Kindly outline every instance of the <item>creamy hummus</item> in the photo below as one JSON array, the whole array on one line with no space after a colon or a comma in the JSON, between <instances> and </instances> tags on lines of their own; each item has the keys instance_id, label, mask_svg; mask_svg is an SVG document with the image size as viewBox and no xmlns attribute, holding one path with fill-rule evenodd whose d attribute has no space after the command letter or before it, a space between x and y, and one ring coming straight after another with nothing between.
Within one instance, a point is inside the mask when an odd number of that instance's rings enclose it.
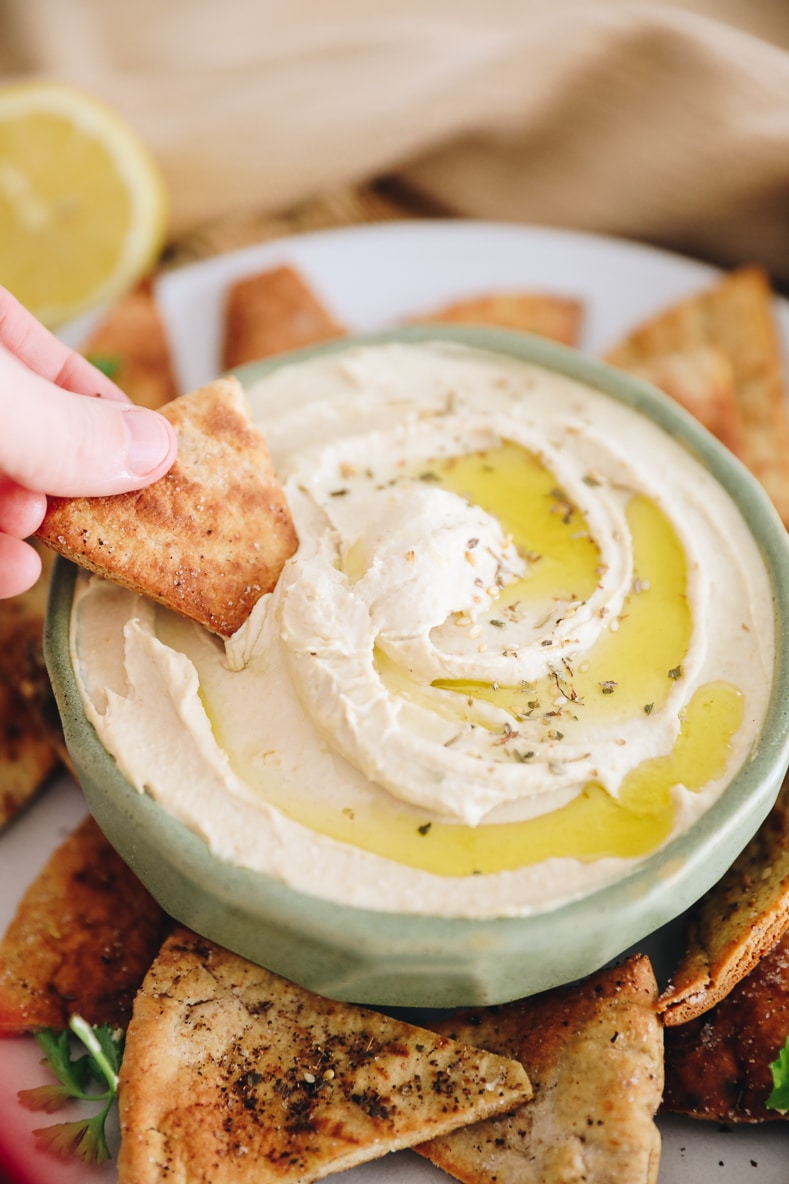
<instances>
[{"instance_id":1,"label":"creamy hummus","mask_svg":"<svg viewBox=\"0 0 789 1184\"><path fill-rule=\"evenodd\" d=\"M81 578L73 612L72 650L89 717L128 780L201 835L218 857L274 876L301 891L371 909L480 917L542 911L622 876L708 808L752 749L770 694L774 650L772 596L759 551L732 500L686 449L636 411L595 390L524 362L450 344L361 347L282 367L247 391L253 417L265 432L301 541L276 586L227 645L149 602L94 578Z\"/></svg>"}]
</instances>

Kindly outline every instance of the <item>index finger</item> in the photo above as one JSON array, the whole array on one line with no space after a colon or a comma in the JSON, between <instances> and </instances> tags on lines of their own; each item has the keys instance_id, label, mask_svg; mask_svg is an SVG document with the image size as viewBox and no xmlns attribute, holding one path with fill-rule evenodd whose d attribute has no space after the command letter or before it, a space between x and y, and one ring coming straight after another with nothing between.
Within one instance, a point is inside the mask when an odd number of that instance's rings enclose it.
<instances>
[{"instance_id":1,"label":"index finger","mask_svg":"<svg viewBox=\"0 0 789 1184\"><path fill-rule=\"evenodd\" d=\"M88 361L63 343L47 329L6 289L0 286L0 342L32 371L59 386L75 393L126 402L126 396L110 379Z\"/></svg>"}]
</instances>

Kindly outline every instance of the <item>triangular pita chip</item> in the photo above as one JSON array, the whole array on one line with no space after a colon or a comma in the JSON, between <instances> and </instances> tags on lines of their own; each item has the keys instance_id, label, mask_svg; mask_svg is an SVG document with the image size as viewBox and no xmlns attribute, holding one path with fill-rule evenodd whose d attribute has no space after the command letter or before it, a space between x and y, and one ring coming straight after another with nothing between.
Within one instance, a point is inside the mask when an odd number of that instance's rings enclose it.
<instances>
[{"instance_id":1,"label":"triangular pita chip","mask_svg":"<svg viewBox=\"0 0 789 1184\"><path fill-rule=\"evenodd\" d=\"M228 290L224 313L223 368L229 370L249 362L344 335L346 331L333 317L301 275L292 267L282 266L238 281Z\"/></svg>"},{"instance_id":2,"label":"triangular pita chip","mask_svg":"<svg viewBox=\"0 0 789 1184\"><path fill-rule=\"evenodd\" d=\"M65 1028L71 1014L79 1014L90 1023L124 1026L129 1017L132 1000L171 923L109 844L93 820L87 817L54 852L43 869L27 890L0 945L0 1035L18 1034L46 1027Z\"/></svg>"},{"instance_id":3,"label":"triangular pita chip","mask_svg":"<svg viewBox=\"0 0 789 1184\"><path fill-rule=\"evenodd\" d=\"M448 323L498 327L536 334L568 345L578 345L583 315L583 306L578 300L542 293L500 292L464 299L436 309L411 319L423 323Z\"/></svg>"},{"instance_id":4,"label":"triangular pita chip","mask_svg":"<svg viewBox=\"0 0 789 1184\"><path fill-rule=\"evenodd\" d=\"M117 300L82 345L81 352L103 368L117 385L138 405L157 410L177 396L177 388L166 330L155 299L152 277L146 277Z\"/></svg>"},{"instance_id":5,"label":"triangular pita chip","mask_svg":"<svg viewBox=\"0 0 789 1184\"><path fill-rule=\"evenodd\" d=\"M658 355L628 368L631 373L659 388L687 410L728 448L736 455L743 457L745 446L744 427L735 389L733 369L725 353L713 346L699 344L684 351Z\"/></svg>"},{"instance_id":6,"label":"triangular pita chip","mask_svg":"<svg viewBox=\"0 0 789 1184\"><path fill-rule=\"evenodd\" d=\"M34 797L58 763L65 748L50 683L44 661L42 640L48 588L48 565L45 561L42 577L31 590L14 598L0 600L0 830L9 823L24 805Z\"/></svg>"},{"instance_id":7,"label":"triangular pita chip","mask_svg":"<svg viewBox=\"0 0 789 1184\"><path fill-rule=\"evenodd\" d=\"M350 1167L521 1102L531 1092L524 1069L514 1061L459 1045L445 1038L366 1009L321 998L181 928L166 941L138 995L127 1034L120 1086L121 1146L118 1163L119 1184L165 1184L170 1181L203 1180L216 1184L260 1184L268 1181L307 1182Z\"/></svg>"},{"instance_id":8,"label":"triangular pita chip","mask_svg":"<svg viewBox=\"0 0 789 1184\"><path fill-rule=\"evenodd\" d=\"M789 778L787 774L775 804L763 825L723 877L691 910L688 918L685 951L659 1001L659 1008L667 1025L683 1024L707 1011L727 995L737 983L747 975L789 929Z\"/></svg>"},{"instance_id":9,"label":"triangular pita chip","mask_svg":"<svg viewBox=\"0 0 789 1184\"><path fill-rule=\"evenodd\" d=\"M296 537L284 494L276 478L264 440L249 420L240 383L230 378L216 381L163 407L162 413L173 423L178 439L178 457L167 475L143 490L109 497L52 498L38 536L55 550L88 569L159 602L227 638L243 624L260 596L273 588L284 563L296 549Z\"/></svg>"},{"instance_id":10,"label":"triangular pita chip","mask_svg":"<svg viewBox=\"0 0 789 1184\"><path fill-rule=\"evenodd\" d=\"M650 1184L657 1180L661 1140L654 1119L663 1087L663 1036L655 1010L657 988L649 959L637 955L621 966L596 973L577 985L553 990L508 1005L468 1011L441 1023L438 1029L458 1040L477 1044L522 1061L534 1088L534 1100L512 1113L471 1126L417 1147L417 1151L465 1184L546 1184L550 1181L583 1181L587 1184Z\"/></svg>"},{"instance_id":11,"label":"triangular pita chip","mask_svg":"<svg viewBox=\"0 0 789 1184\"><path fill-rule=\"evenodd\" d=\"M789 410L781 346L773 315L773 295L767 275L758 267L743 267L724 276L719 282L665 310L629 335L605 356L611 364L629 370L662 355L680 353L698 345L711 345L725 354L731 363L735 390L743 427L742 458L767 490L784 522L789 524Z\"/></svg>"},{"instance_id":12,"label":"triangular pita chip","mask_svg":"<svg viewBox=\"0 0 789 1184\"><path fill-rule=\"evenodd\" d=\"M37 793L42 787L59 762L59 757L49 737L42 728L32 709L19 694L5 681L0 678L0 829L4 828Z\"/></svg>"},{"instance_id":13,"label":"triangular pita chip","mask_svg":"<svg viewBox=\"0 0 789 1184\"><path fill-rule=\"evenodd\" d=\"M770 1064L777 1059L789 1035L789 937L788 933L713 1010L681 1027L667 1029L665 1034L666 1082L664 1109L698 1118L724 1122L752 1123L788 1117L765 1106L773 1085Z\"/></svg>"}]
</instances>

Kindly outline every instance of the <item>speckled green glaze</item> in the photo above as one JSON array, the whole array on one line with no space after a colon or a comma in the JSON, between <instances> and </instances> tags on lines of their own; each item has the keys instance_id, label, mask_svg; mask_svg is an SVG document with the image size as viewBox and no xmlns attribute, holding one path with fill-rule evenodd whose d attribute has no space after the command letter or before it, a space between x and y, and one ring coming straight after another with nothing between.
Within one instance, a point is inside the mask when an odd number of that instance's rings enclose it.
<instances>
[{"instance_id":1,"label":"speckled green glaze","mask_svg":"<svg viewBox=\"0 0 789 1184\"><path fill-rule=\"evenodd\" d=\"M689 831L669 842L622 881L540 915L486 920L403 915L343 906L295 891L270 877L230 865L212 855L202 840L127 782L87 721L69 659L68 637L75 568L58 560L52 585L45 637L46 658L73 763L90 809L110 841L169 913L204 935L301 984L328 996L386 1006L439 1007L500 1002L545 989L589 973L679 914L718 879L759 826L774 801L789 761L789 547L785 530L759 486L736 460L674 404L647 386L569 349L512 332L422 326L331 343L287 356L287 362L365 342L452 340L527 360L572 377L637 408L681 441L713 474L736 500L758 543L772 579L777 630L774 688L763 733L750 759L717 802ZM238 377L247 385L283 363L282 357L239 369Z\"/></svg>"}]
</instances>

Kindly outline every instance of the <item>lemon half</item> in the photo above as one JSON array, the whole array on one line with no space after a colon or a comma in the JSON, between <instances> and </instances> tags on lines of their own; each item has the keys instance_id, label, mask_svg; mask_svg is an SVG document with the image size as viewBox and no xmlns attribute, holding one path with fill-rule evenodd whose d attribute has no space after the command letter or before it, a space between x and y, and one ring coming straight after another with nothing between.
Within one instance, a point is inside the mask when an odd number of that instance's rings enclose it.
<instances>
[{"instance_id":1,"label":"lemon half","mask_svg":"<svg viewBox=\"0 0 789 1184\"><path fill-rule=\"evenodd\" d=\"M96 98L74 87L58 83L32 82L0 88L0 282L48 326L55 326L118 295L154 263L164 243L167 207L163 180L151 153L121 116Z\"/></svg>"}]
</instances>

